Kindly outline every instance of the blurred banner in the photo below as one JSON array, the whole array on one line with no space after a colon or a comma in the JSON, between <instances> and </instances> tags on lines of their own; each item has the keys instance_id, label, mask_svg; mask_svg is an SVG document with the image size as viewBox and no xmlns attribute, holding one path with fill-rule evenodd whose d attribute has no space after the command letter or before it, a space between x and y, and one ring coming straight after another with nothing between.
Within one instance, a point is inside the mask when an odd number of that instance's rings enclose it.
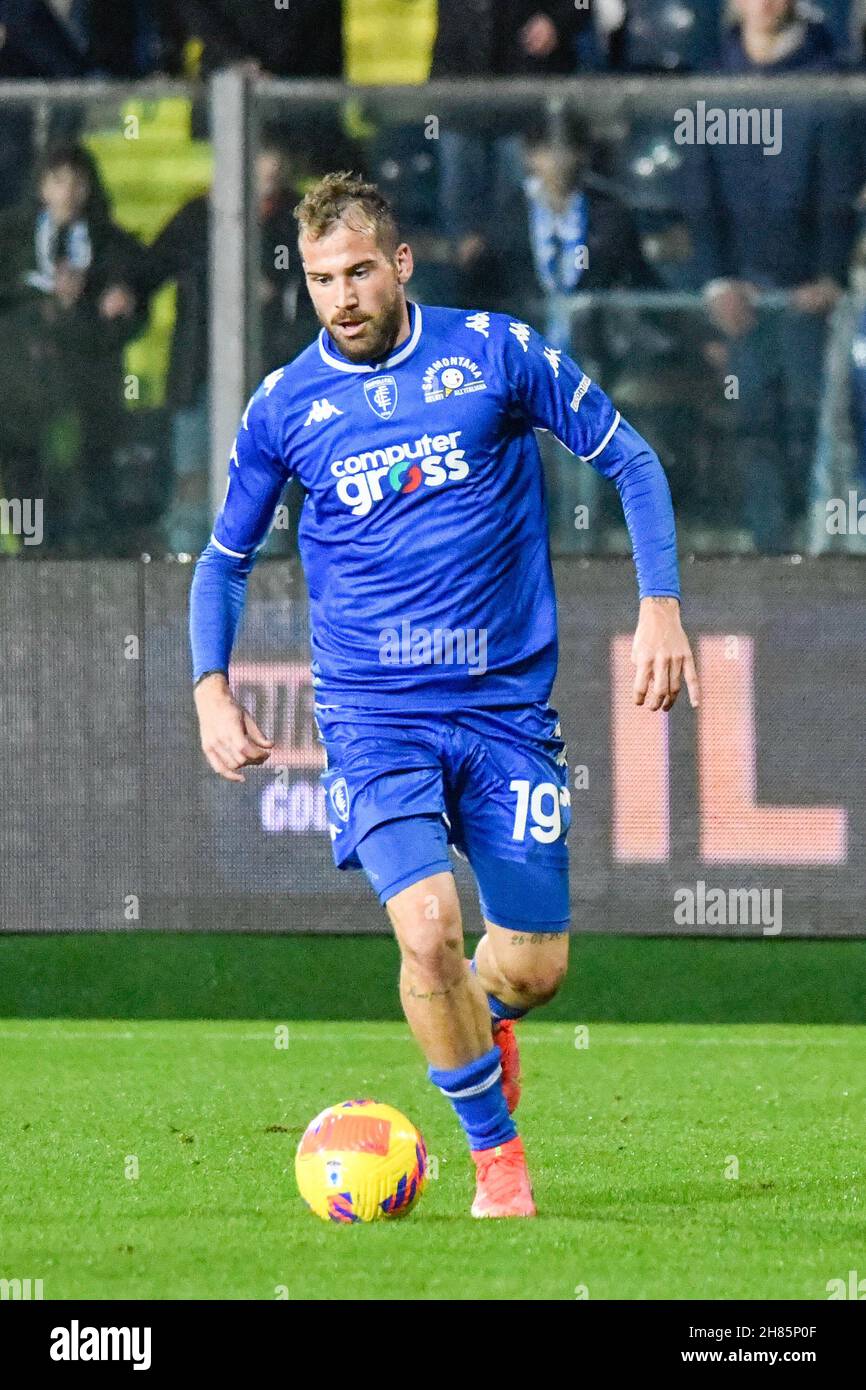
<instances>
[{"instance_id":1,"label":"blurred banner","mask_svg":"<svg viewBox=\"0 0 866 1390\"><path fill-rule=\"evenodd\" d=\"M7 722L4 795L0 809L0 927L6 931L170 930L185 929L312 932L388 930L386 919L363 875L334 869L320 775L324 761L313 722L303 578L297 563L271 561L255 571L233 671L234 690L277 744L269 767L248 771L245 785L226 784L209 771L199 751L188 668L185 608L191 569L178 564L44 562L6 566L0 600L4 646L0 691ZM862 730L862 693L866 685L866 595L856 559L699 561L684 567L685 617L704 685L701 709L692 712L683 693L673 716L653 715L633 707L629 653L637 605L628 561L564 559L555 562L561 630L560 674L553 695L568 745L573 815L570 834L573 925L576 931L667 934L866 935L864 849L866 834L866 745ZM481 928L477 899L467 864L455 860L468 931Z\"/></svg>"}]
</instances>

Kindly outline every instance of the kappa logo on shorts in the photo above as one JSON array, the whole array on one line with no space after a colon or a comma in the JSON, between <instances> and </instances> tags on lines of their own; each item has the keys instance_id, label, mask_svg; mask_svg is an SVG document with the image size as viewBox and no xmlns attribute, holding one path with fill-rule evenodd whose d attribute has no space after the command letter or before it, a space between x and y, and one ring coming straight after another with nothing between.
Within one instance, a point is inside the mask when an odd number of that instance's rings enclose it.
<instances>
[{"instance_id":1,"label":"kappa logo on shorts","mask_svg":"<svg viewBox=\"0 0 866 1390\"><path fill-rule=\"evenodd\" d=\"M348 822L349 816L349 796L347 784L344 777L338 777L329 788L329 799L335 813L344 823Z\"/></svg>"}]
</instances>

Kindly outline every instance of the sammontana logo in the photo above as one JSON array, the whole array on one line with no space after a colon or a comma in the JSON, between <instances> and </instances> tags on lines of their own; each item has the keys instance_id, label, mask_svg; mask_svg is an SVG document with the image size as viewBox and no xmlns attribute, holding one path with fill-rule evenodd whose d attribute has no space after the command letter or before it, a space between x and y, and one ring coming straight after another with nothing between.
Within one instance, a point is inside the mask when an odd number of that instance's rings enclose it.
<instances>
[{"instance_id":1,"label":"sammontana logo","mask_svg":"<svg viewBox=\"0 0 866 1390\"><path fill-rule=\"evenodd\" d=\"M427 404L485 389L486 385L481 370L474 361L464 356L449 356L440 358L428 367L422 380L422 391Z\"/></svg>"}]
</instances>

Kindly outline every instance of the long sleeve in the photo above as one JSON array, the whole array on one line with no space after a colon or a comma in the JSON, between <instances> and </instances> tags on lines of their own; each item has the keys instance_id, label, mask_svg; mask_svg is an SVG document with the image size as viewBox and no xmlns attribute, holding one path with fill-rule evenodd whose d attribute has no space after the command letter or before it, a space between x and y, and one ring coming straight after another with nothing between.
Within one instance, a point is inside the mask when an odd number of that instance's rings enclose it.
<instances>
[{"instance_id":1,"label":"long sleeve","mask_svg":"<svg viewBox=\"0 0 866 1390\"><path fill-rule=\"evenodd\" d=\"M614 434L599 459L602 466L593 461L603 475L613 480L617 488L631 540L640 596L680 596L675 523L670 492L664 469L652 448L627 421L621 419Z\"/></svg>"},{"instance_id":2,"label":"long sleeve","mask_svg":"<svg viewBox=\"0 0 866 1390\"><path fill-rule=\"evenodd\" d=\"M276 507L290 472L271 442L268 417L268 398L282 371L266 378L247 407L231 453L227 491L209 543L196 564L190 594L190 639L194 680L208 670L227 670L243 610L248 577L273 523Z\"/></svg>"},{"instance_id":3,"label":"long sleeve","mask_svg":"<svg viewBox=\"0 0 866 1390\"><path fill-rule=\"evenodd\" d=\"M252 561L225 555L211 541L200 556L195 569L190 594L190 637L194 681L207 671L222 671L228 673L231 654L244 607L248 577L252 567Z\"/></svg>"},{"instance_id":4,"label":"long sleeve","mask_svg":"<svg viewBox=\"0 0 866 1390\"><path fill-rule=\"evenodd\" d=\"M522 412L534 428L550 431L566 448L617 485L631 541L641 598L652 595L680 597L674 514L667 479L659 459L648 443L626 422L603 391L564 352L551 348L528 325L511 321L506 332L503 353L514 408Z\"/></svg>"}]
</instances>

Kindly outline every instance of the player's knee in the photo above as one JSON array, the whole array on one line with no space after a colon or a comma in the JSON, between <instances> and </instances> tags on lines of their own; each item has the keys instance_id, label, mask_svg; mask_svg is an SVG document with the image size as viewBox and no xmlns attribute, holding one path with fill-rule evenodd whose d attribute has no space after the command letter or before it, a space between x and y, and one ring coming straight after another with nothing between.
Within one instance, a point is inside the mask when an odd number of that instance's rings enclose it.
<instances>
[{"instance_id":1,"label":"player's knee","mask_svg":"<svg viewBox=\"0 0 866 1390\"><path fill-rule=\"evenodd\" d=\"M463 967L460 926L455 929L441 922L417 922L403 927L397 933L403 961L416 976L449 984L459 977Z\"/></svg>"},{"instance_id":2,"label":"player's knee","mask_svg":"<svg viewBox=\"0 0 866 1390\"><path fill-rule=\"evenodd\" d=\"M556 995L567 970L566 960L548 961L516 962L508 964L503 971L508 984L515 994L529 1003L536 1005L546 1003Z\"/></svg>"},{"instance_id":3,"label":"player's knee","mask_svg":"<svg viewBox=\"0 0 866 1390\"><path fill-rule=\"evenodd\" d=\"M438 978L455 975L462 968L462 930L459 907L455 897L416 893L407 890L407 895L399 895L402 900L395 911L393 898L388 906L404 962L413 967L415 971Z\"/></svg>"}]
</instances>

